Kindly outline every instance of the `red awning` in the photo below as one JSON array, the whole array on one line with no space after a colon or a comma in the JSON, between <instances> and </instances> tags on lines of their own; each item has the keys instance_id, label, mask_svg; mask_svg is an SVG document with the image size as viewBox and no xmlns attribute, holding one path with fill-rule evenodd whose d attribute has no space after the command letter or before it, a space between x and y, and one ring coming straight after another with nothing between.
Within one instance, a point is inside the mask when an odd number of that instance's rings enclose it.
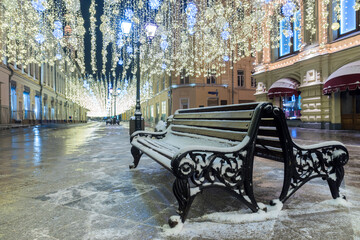
<instances>
[{"instance_id":1,"label":"red awning","mask_svg":"<svg viewBox=\"0 0 360 240\"><path fill-rule=\"evenodd\" d=\"M284 78L279 80L278 80L273 84L271 86L268 91L268 96L270 99L275 97L282 96L291 96L293 95L298 96L300 92L298 90L299 83L295 80L290 78Z\"/></svg>"},{"instance_id":2,"label":"red awning","mask_svg":"<svg viewBox=\"0 0 360 240\"><path fill-rule=\"evenodd\" d=\"M330 94L333 92L343 91L350 90L356 90L358 87L360 90L360 61L358 61L345 65L337 70L329 76L324 85L323 89L323 93L326 94Z\"/></svg>"}]
</instances>

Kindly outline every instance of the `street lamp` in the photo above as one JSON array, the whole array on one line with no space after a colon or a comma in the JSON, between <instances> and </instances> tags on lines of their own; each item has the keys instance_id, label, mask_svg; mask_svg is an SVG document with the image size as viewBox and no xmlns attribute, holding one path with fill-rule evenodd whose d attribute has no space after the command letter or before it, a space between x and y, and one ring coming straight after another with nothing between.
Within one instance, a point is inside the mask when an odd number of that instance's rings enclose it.
<instances>
[{"instance_id":1,"label":"street lamp","mask_svg":"<svg viewBox=\"0 0 360 240\"><path fill-rule=\"evenodd\" d=\"M135 118L135 131L142 130L141 121L142 116L141 112L140 99L140 49L141 43L139 39L138 38L137 44L137 48L138 50L136 54L137 67L136 78L136 97ZM145 27L145 31L147 36L150 40L154 37L157 29L157 25L152 23L148 23ZM122 21L121 23L121 27L122 31L125 35L129 34L131 30L132 24L130 21Z\"/></svg>"},{"instance_id":2,"label":"street lamp","mask_svg":"<svg viewBox=\"0 0 360 240\"><path fill-rule=\"evenodd\" d=\"M114 115L116 118L117 120L116 111L116 97L119 96L121 91L119 87L116 92L117 93L113 93L113 89L111 88L109 91L111 96L115 97L114 98Z\"/></svg>"}]
</instances>

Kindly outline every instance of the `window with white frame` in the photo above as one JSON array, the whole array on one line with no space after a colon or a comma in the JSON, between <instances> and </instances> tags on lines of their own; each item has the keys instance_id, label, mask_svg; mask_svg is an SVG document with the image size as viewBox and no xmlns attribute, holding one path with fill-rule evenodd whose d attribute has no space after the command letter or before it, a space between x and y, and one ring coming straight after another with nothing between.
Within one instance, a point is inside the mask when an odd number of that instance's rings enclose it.
<instances>
[{"instance_id":1,"label":"window with white frame","mask_svg":"<svg viewBox=\"0 0 360 240\"><path fill-rule=\"evenodd\" d=\"M242 70L238 70L237 72L237 76L238 86L240 87L244 87L245 85L245 78L244 71Z\"/></svg>"},{"instance_id":2,"label":"window with white frame","mask_svg":"<svg viewBox=\"0 0 360 240\"><path fill-rule=\"evenodd\" d=\"M290 55L300 50L301 40L301 34L300 30L301 26L301 13L299 9L292 17L285 17L281 20L279 24L280 32L279 53L279 57L283 57L289 55Z\"/></svg>"}]
</instances>

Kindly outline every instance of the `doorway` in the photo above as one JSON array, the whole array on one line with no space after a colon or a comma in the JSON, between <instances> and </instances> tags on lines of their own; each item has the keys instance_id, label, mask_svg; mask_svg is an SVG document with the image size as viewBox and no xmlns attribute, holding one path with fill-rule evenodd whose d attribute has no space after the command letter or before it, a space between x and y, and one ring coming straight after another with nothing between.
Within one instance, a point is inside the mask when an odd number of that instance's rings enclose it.
<instances>
[{"instance_id":1,"label":"doorway","mask_svg":"<svg viewBox=\"0 0 360 240\"><path fill-rule=\"evenodd\" d=\"M341 119L342 129L349 130L360 130L360 90L354 90L356 91L351 91L341 92Z\"/></svg>"}]
</instances>

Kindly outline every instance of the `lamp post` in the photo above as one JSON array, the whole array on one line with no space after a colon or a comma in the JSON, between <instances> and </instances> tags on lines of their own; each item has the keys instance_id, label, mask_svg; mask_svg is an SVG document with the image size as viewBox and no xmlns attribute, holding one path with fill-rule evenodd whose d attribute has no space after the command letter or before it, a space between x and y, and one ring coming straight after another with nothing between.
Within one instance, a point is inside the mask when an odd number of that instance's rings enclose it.
<instances>
[{"instance_id":1,"label":"lamp post","mask_svg":"<svg viewBox=\"0 0 360 240\"><path fill-rule=\"evenodd\" d=\"M136 62L137 60L136 85L136 103L134 117L135 115L135 131L142 130L141 121L142 123L142 117L140 101L140 48L141 44L140 39L138 39L137 43ZM150 40L154 37L157 29L157 25L151 23L147 23L145 27L145 31L147 36ZM128 21L122 21L121 26L122 32L127 35L129 34L132 26L132 22Z\"/></svg>"},{"instance_id":2,"label":"lamp post","mask_svg":"<svg viewBox=\"0 0 360 240\"><path fill-rule=\"evenodd\" d=\"M114 115L116 118L117 120L116 111L116 97L120 95L120 88L117 89L116 93L113 93L113 89L112 88L109 90L111 95L114 99ZM112 111L112 108L111 109Z\"/></svg>"}]
</instances>

